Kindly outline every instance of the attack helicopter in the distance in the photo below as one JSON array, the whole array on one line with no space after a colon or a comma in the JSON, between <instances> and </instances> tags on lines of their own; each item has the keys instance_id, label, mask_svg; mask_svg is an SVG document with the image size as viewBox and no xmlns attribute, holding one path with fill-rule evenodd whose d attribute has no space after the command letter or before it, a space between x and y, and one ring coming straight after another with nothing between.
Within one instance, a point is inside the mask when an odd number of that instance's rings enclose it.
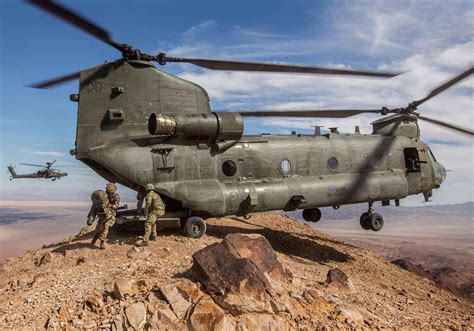
<instances>
[{"instance_id":1,"label":"attack helicopter in the distance","mask_svg":"<svg viewBox=\"0 0 474 331\"><path fill-rule=\"evenodd\" d=\"M44 165L33 164L27 163L18 163L21 165L36 167L41 167L42 169L32 173L21 174L17 174L13 166L11 165L7 167L11 175L10 180L23 178L46 179L52 179L53 182L59 179L68 175L67 173L56 169L52 168L53 164L57 161L48 162Z\"/></svg>"},{"instance_id":2,"label":"attack helicopter in the distance","mask_svg":"<svg viewBox=\"0 0 474 331\"><path fill-rule=\"evenodd\" d=\"M155 55L147 54L129 45L114 41L106 30L58 3L42 0L29 0L32 4L62 19L120 51L122 55L120 59L32 85L37 88L46 88L74 79L79 79L79 93L71 95L71 101L78 102L76 142L70 153L108 181L119 183L136 191L143 198L145 183L153 183L166 205L165 218L179 218L187 234L195 239L206 232L205 218L231 215L246 216L253 213L277 210L293 211L302 209L304 220L316 222L321 218L320 207L335 207L357 203L368 203L368 210L360 216L362 229L378 231L383 227L384 218L373 210L374 203L379 202L384 206L395 203L410 195L423 194L427 201L432 194L432 190L440 187L446 176L446 170L436 159L429 146L421 141L418 119L471 136L472 130L421 115L417 110L419 106L473 73L473 67L442 84L425 97L400 108L324 110L240 110L220 112L211 110L207 92L200 86L157 69L152 61L164 65L171 62L188 63L213 70L229 70L383 77L394 77L396 73L222 60L170 57L163 53ZM334 127L329 134L322 134L318 126L313 135L292 134L288 135L244 135L244 117L273 117L344 118L365 113L391 115L372 122L374 132L365 135L356 127L354 134L342 134ZM139 208L116 215L117 219L144 220Z\"/></svg>"}]
</instances>

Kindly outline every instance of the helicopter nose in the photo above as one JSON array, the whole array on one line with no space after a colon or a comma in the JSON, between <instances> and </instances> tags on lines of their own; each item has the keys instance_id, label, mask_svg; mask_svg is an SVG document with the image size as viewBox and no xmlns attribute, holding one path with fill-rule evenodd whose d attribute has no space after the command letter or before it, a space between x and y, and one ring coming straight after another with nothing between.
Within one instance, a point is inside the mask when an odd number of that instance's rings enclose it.
<instances>
[{"instance_id":1,"label":"helicopter nose","mask_svg":"<svg viewBox=\"0 0 474 331\"><path fill-rule=\"evenodd\" d=\"M441 163L437 162L436 162L434 170L435 170L435 179L436 183L435 184L435 188L439 188L442 183L446 178L446 173L447 175L446 169Z\"/></svg>"}]
</instances>

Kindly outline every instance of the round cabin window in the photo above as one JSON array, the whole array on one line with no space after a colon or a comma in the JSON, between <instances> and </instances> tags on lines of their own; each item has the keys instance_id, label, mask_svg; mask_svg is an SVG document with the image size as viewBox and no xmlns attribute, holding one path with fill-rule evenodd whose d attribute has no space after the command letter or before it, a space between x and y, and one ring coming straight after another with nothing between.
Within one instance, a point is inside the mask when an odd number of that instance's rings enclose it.
<instances>
[{"instance_id":1,"label":"round cabin window","mask_svg":"<svg viewBox=\"0 0 474 331\"><path fill-rule=\"evenodd\" d=\"M289 173L291 169L291 165L290 161L286 159L282 159L279 164L279 169L282 174L287 174Z\"/></svg>"},{"instance_id":2,"label":"round cabin window","mask_svg":"<svg viewBox=\"0 0 474 331\"><path fill-rule=\"evenodd\" d=\"M225 176L231 177L235 175L237 171L237 167L236 163L231 160L226 160L222 165L222 170Z\"/></svg>"},{"instance_id":3,"label":"round cabin window","mask_svg":"<svg viewBox=\"0 0 474 331\"><path fill-rule=\"evenodd\" d=\"M375 156L371 156L369 160L369 162L372 168L375 169L379 168L380 162L379 158Z\"/></svg>"},{"instance_id":4,"label":"round cabin window","mask_svg":"<svg viewBox=\"0 0 474 331\"><path fill-rule=\"evenodd\" d=\"M328 169L332 171L336 171L338 168L338 162L337 158L333 157L330 157L327 162L327 165Z\"/></svg>"}]
</instances>

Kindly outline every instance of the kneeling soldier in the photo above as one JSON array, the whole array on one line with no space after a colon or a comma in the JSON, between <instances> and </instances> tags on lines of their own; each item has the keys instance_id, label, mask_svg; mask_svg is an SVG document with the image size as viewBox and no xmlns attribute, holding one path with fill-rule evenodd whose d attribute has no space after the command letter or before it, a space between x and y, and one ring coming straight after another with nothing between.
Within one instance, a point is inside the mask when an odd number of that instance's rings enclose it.
<instances>
[{"instance_id":1,"label":"kneeling soldier","mask_svg":"<svg viewBox=\"0 0 474 331\"><path fill-rule=\"evenodd\" d=\"M93 192L91 196L92 204L87 220L87 225L92 225L96 217L98 218L98 222L96 228L94 236L91 242L94 246L99 239L100 241L100 248L105 250L106 244L106 240L109 228L114 224L115 219L113 210L110 207L107 195L103 190L98 190Z\"/></svg>"},{"instance_id":2,"label":"kneeling soldier","mask_svg":"<svg viewBox=\"0 0 474 331\"><path fill-rule=\"evenodd\" d=\"M148 246L149 240L156 240L157 234L156 225L157 219L165 214L165 206L163 202L158 193L154 192L154 185L149 183L145 187L146 194L145 199L146 202L145 207L146 222L145 223L145 232L143 244Z\"/></svg>"}]
</instances>

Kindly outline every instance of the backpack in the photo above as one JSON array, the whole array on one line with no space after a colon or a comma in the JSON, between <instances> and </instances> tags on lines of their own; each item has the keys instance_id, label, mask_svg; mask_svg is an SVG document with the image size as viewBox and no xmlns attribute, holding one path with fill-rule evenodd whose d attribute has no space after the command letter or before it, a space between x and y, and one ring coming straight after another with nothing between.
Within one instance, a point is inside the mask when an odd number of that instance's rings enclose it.
<instances>
[{"instance_id":1,"label":"backpack","mask_svg":"<svg viewBox=\"0 0 474 331\"><path fill-rule=\"evenodd\" d=\"M95 190L91 195L91 200L93 204L93 206L97 209L95 210L100 210L102 206L104 203L108 203L108 198L106 193L102 190Z\"/></svg>"}]
</instances>

